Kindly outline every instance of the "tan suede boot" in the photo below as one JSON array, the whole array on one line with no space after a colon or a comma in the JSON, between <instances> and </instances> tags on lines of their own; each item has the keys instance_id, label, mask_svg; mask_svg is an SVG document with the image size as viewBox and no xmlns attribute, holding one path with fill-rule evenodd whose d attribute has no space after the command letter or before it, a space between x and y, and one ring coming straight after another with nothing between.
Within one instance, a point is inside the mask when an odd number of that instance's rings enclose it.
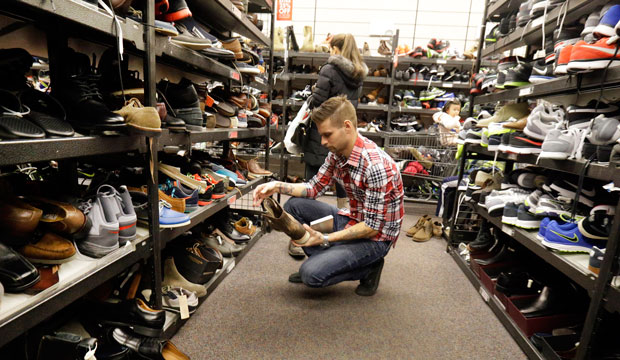
<instances>
[{"instance_id":1,"label":"tan suede boot","mask_svg":"<svg viewBox=\"0 0 620 360\"><path fill-rule=\"evenodd\" d=\"M161 135L161 121L157 109L153 107L144 107L137 98L130 98L121 109L114 112L124 117L127 125L132 132L147 136L157 136Z\"/></svg>"},{"instance_id":2,"label":"tan suede boot","mask_svg":"<svg viewBox=\"0 0 620 360\"><path fill-rule=\"evenodd\" d=\"M310 26L304 26L304 42L300 50L303 52L313 52L315 51L312 33L312 27Z\"/></svg>"},{"instance_id":3,"label":"tan suede boot","mask_svg":"<svg viewBox=\"0 0 620 360\"><path fill-rule=\"evenodd\" d=\"M411 237L413 237L426 223L426 222L430 221L430 216L426 215L424 215L418 219L417 223L406 232L406 236Z\"/></svg>"},{"instance_id":4,"label":"tan suede boot","mask_svg":"<svg viewBox=\"0 0 620 360\"><path fill-rule=\"evenodd\" d=\"M274 230L280 231L286 234L298 245L302 245L306 243L310 236L301 223L300 223L284 210L279 203L272 198L265 198L262 204L266 211L265 218Z\"/></svg>"},{"instance_id":5,"label":"tan suede boot","mask_svg":"<svg viewBox=\"0 0 620 360\"><path fill-rule=\"evenodd\" d=\"M432 230L433 236L440 237L442 233L442 223L438 221L433 221L432 226Z\"/></svg>"},{"instance_id":6,"label":"tan suede boot","mask_svg":"<svg viewBox=\"0 0 620 360\"><path fill-rule=\"evenodd\" d=\"M412 240L416 242L425 242L431 239L433 230L432 225L432 223L429 218L429 220L425 222L423 227L416 233L413 235L413 239Z\"/></svg>"},{"instance_id":7,"label":"tan suede boot","mask_svg":"<svg viewBox=\"0 0 620 360\"><path fill-rule=\"evenodd\" d=\"M283 29L279 27L278 26L275 30L274 37L273 50L276 51L284 51L284 43L283 39L284 39L283 33Z\"/></svg>"}]
</instances>

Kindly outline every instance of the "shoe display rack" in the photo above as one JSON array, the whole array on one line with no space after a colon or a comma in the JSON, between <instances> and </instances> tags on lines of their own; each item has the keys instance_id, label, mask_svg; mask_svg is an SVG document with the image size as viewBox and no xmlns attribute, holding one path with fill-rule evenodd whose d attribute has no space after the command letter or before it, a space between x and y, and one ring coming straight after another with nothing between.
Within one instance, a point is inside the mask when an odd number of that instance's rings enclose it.
<instances>
[{"instance_id":1,"label":"shoe display rack","mask_svg":"<svg viewBox=\"0 0 620 360\"><path fill-rule=\"evenodd\" d=\"M73 260L62 265L59 271L60 282L36 295L6 294L1 298L0 317L0 348L32 329L102 284L139 262L145 262L149 265L146 271L152 275L152 294L150 307L162 310L162 251L168 243L223 209L233 205L241 198L266 181L263 177L253 180L190 214L190 224L172 229L159 227L158 192L158 151L190 151L194 143L223 142L226 153L231 142L262 142L269 146L269 120L266 126L262 128L209 129L205 131L173 132L163 128L160 136L150 138L132 135L107 136L95 135L77 135L73 137L26 140L4 140L0 142L0 167L56 160L60 169L66 169L67 178L75 183L77 179L77 160L86 157L99 158L114 154L131 154L139 156L145 169L153 168L148 180L149 206L149 227L138 227L137 238L102 258L87 261ZM270 93L270 82L251 82L235 69L197 52L171 43L168 37L154 35L154 1L146 1L143 23L127 18L117 17L126 53L143 57L145 106L155 106L155 70L157 65L162 64L212 80L220 81L230 87L245 85ZM66 44L67 39L62 32L79 39L110 46L118 43L114 19L95 4L78 0L16 0L0 4L0 14L10 17L27 24L34 24L48 33L48 46L51 50L56 43ZM271 41L228 0L216 0L220 22L218 32L245 36L267 47L271 47ZM264 233L259 229L238 257L226 258L223 267L206 286L210 294ZM164 336L169 340L184 322L175 314L168 312ZM250 9L271 14L273 23L272 1L268 0L250 0ZM192 12L200 22L202 12L198 9ZM264 158L268 167L268 150ZM53 57L50 68L55 66ZM270 68L269 79L273 76Z\"/></svg>"},{"instance_id":2,"label":"shoe display rack","mask_svg":"<svg viewBox=\"0 0 620 360\"><path fill-rule=\"evenodd\" d=\"M594 350L602 344L603 331L599 331L602 322L613 321L615 313L620 312L620 289L612 284L618 271L620 223L620 202L616 208L599 275L588 270L589 254L554 252L545 247L537 236L537 232L506 225L500 217L490 216L486 209L476 204L471 205L477 214L505 236L585 290L589 296L589 303L576 349L571 356L575 359L589 359L596 358ZM503 57L508 52L527 45L526 53L540 47L543 37L543 24L547 36L552 36L557 22L563 20L565 24L569 24L609 2L593 0L588 1L570 0L548 12L546 17L542 16L529 22L493 44L484 45L486 22L494 22L518 10L521 1L497 0L485 6L479 50L479 59ZM611 67L603 71L560 76L544 82L475 96L473 104L494 104L498 102L515 101L520 102L538 98L575 99L584 94L616 90L620 79L618 68ZM533 164L545 170L551 170L560 178L564 175L580 176L584 178L620 184L620 172L615 163L599 163L582 160L564 160L538 159L538 155L493 152L479 145L465 143L460 160L458 183L462 180L466 164L471 160L500 161L507 165L503 173L508 173L515 164ZM460 241L456 233L454 220L452 220L449 234L445 235L448 241L448 251L464 273L529 358L534 359L561 358L551 350L550 354L544 346L542 352L523 332L509 313L510 309L495 295L473 271L457 246ZM459 198L460 189L455 195L455 199Z\"/></svg>"}]
</instances>

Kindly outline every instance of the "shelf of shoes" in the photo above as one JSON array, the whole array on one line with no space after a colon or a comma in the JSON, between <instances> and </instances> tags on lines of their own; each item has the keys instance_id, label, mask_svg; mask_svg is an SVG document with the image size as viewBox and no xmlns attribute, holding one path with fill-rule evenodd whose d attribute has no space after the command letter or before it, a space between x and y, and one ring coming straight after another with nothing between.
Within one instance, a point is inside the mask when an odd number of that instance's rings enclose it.
<instances>
[{"instance_id":1,"label":"shelf of shoes","mask_svg":"<svg viewBox=\"0 0 620 360\"><path fill-rule=\"evenodd\" d=\"M288 54L289 58L314 59L322 59L326 62L329 57L331 53L321 52L303 52L289 51ZM387 64L391 63L392 59L391 55L387 56L362 56L365 63L382 63ZM284 51L274 51L274 57L284 57ZM266 57L269 56L269 52L267 51L262 55Z\"/></svg>"},{"instance_id":2,"label":"shelf of shoes","mask_svg":"<svg viewBox=\"0 0 620 360\"><path fill-rule=\"evenodd\" d=\"M252 239L246 244L244 249L235 257L229 258L225 257L223 263L222 269L219 269L210 281L205 284L204 285L207 291L207 295L199 299L199 306L203 304L208 297L227 276L264 234L260 228L252 237ZM166 311L166 319L164 327L164 331L162 337L164 339L171 339L174 335L185 323L189 319L181 319L180 314L169 311Z\"/></svg>"},{"instance_id":3,"label":"shelf of shoes","mask_svg":"<svg viewBox=\"0 0 620 360\"><path fill-rule=\"evenodd\" d=\"M573 280L582 287L588 291L592 290L595 284L595 278L597 277L588 270L589 255L578 253L557 253L543 246L541 241L536 236L538 231L529 231L501 223L501 216L497 217L491 217L485 209L477 204L473 204L477 213L508 235L527 248L539 257Z\"/></svg>"},{"instance_id":4,"label":"shelf of shoes","mask_svg":"<svg viewBox=\"0 0 620 360\"><path fill-rule=\"evenodd\" d=\"M259 90L262 92L268 92L269 88L267 80L259 77L256 77L246 85L250 87Z\"/></svg>"},{"instance_id":5,"label":"shelf of shoes","mask_svg":"<svg viewBox=\"0 0 620 360\"><path fill-rule=\"evenodd\" d=\"M5 165L17 164L42 161L63 159L67 158L128 152L135 151L146 152L146 146L145 137L136 136L86 136L76 135L72 137L62 138L28 139L8 140L0 141L0 166Z\"/></svg>"},{"instance_id":6,"label":"shelf of shoes","mask_svg":"<svg viewBox=\"0 0 620 360\"><path fill-rule=\"evenodd\" d=\"M438 109L420 109L410 108L398 106L392 106L391 111L394 113L404 113L422 115L432 115L442 110Z\"/></svg>"},{"instance_id":7,"label":"shelf of shoes","mask_svg":"<svg viewBox=\"0 0 620 360\"><path fill-rule=\"evenodd\" d=\"M435 81L431 81L430 84L431 87L436 87L446 89L454 88L459 89L470 89L470 83L456 82L449 82ZM405 81L401 80L394 80L394 86L419 87L429 87L429 81L421 80L409 80Z\"/></svg>"},{"instance_id":8,"label":"shelf of shoes","mask_svg":"<svg viewBox=\"0 0 620 360\"><path fill-rule=\"evenodd\" d=\"M399 65L402 64L415 65L419 64L424 65L433 65L431 64L450 66L457 67L464 66L468 66L473 67L475 63L475 60L469 59L451 59L429 58L425 57L419 58L415 58L408 56L401 56L398 61ZM490 61L483 61L481 66L489 66L496 65L496 62Z\"/></svg>"},{"instance_id":9,"label":"shelf of shoes","mask_svg":"<svg viewBox=\"0 0 620 360\"><path fill-rule=\"evenodd\" d=\"M204 24L208 27L222 33L233 32L249 38L266 46L271 48L271 39L261 32L247 17L245 13L241 11L228 0L213 0L209 1L195 0L189 0L188 4L192 12L193 17Z\"/></svg>"},{"instance_id":10,"label":"shelf of shoes","mask_svg":"<svg viewBox=\"0 0 620 360\"><path fill-rule=\"evenodd\" d=\"M190 224L180 227L167 229L160 229L161 233L160 237L163 245L181 235L217 212L232 204L238 199L247 194L259 185L265 182L266 178L258 178L247 183L247 185L239 187L227 193L223 198L215 200L209 205L202 207L195 211L189 214L191 222Z\"/></svg>"},{"instance_id":11,"label":"shelf of shoes","mask_svg":"<svg viewBox=\"0 0 620 360\"><path fill-rule=\"evenodd\" d=\"M13 13L17 14L19 18L30 18L40 24L47 23L51 20L69 21L109 35L114 37L116 26L112 16L95 5L79 0L55 0L51 1L31 0L16 0L12 1L3 1L0 7L0 11L8 13ZM144 28L142 24L131 19L117 16L122 32L123 39L131 43L139 50L145 51L144 32Z\"/></svg>"},{"instance_id":12,"label":"shelf of shoes","mask_svg":"<svg viewBox=\"0 0 620 360\"><path fill-rule=\"evenodd\" d=\"M383 111L387 112L389 108L387 104L367 104L359 103L357 107L357 110L368 110L379 111Z\"/></svg>"},{"instance_id":13,"label":"shelf of shoes","mask_svg":"<svg viewBox=\"0 0 620 360\"><path fill-rule=\"evenodd\" d=\"M271 0L250 0L248 3L248 12L253 13L271 13L273 8L273 1Z\"/></svg>"},{"instance_id":14,"label":"shelf of shoes","mask_svg":"<svg viewBox=\"0 0 620 360\"><path fill-rule=\"evenodd\" d=\"M508 153L498 152L497 159L501 161L508 160L521 163L529 163L541 167L573 174L580 174L585 164L584 160L563 160L541 159L537 163L537 155L512 154ZM586 177L599 180L608 181L612 181L617 176L615 169L610 168L606 165L591 163L587 170ZM491 152L479 145L466 144L466 153L476 153L485 156L489 159L495 158L495 152Z\"/></svg>"},{"instance_id":15,"label":"shelf of shoes","mask_svg":"<svg viewBox=\"0 0 620 360\"><path fill-rule=\"evenodd\" d=\"M489 306L506 329L525 353L529 359L534 359L543 360L544 358L536 348L522 332L506 311L504 306L501 302L495 295L489 294L487 289L482 284L480 279L478 279L469 266L469 264L459 255L457 250L450 247L448 251L456 263L464 274L474 287L481 295L483 299Z\"/></svg>"},{"instance_id":16,"label":"shelf of shoes","mask_svg":"<svg viewBox=\"0 0 620 360\"><path fill-rule=\"evenodd\" d=\"M202 142L221 141L229 140L234 141L242 139L247 139L267 136L267 130L266 126L261 128L241 128L227 129L219 128L209 129L200 132L194 131L190 132L188 131L179 133L170 131L167 129L163 129L159 142L160 150L162 150L166 146L176 146L186 144L193 144Z\"/></svg>"},{"instance_id":17,"label":"shelf of shoes","mask_svg":"<svg viewBox=\"0 0 620 360\"><path fill-rule=\"evenodd\" d=\"M558 95L579 90L580 93L592 91L600 91L601 85L605 88L620 86L620 68L615 67L611 67L607 69L604 81L601 81L605 70L597 70L589 73L579 74L579 76L563 76L538 84L532 84L518 88L500 91L482 95L474 96L474 104L481 104L499 101L512 100L519 98L536 98L540 97Z\"/></svg>"},{"instance_id":18,"label":"shelf of shoes","mask_svg":"<svg viewBox=\"0 0 620 360\"><path fill-rule=\"evenodd\" d=\"M209 77L213 77L217 80L233 80L239 82L241 78L240 73L236 70L194 50L189 49L171 42L168 37L157 36L155 50L157 57L164 63L177 67L181 67L185 70L203 75L207 75Z\"/></svg>"},{"instance_id":19,"label":"shelf of shoes","mask_svg":"<svg viewBox=\"0 0 620 360\"><path fill-rule=\"evenodd\" d=\"M556 27L556 23L564 16L564 10L566 13L564 24L570 24L577 20L585 14L589 14L597 7L605 4L608 0L567 0L567 5L563 6L559 6L548 12L546 18L540 17L529 22L523 27L518 27L506 37L497 40L494 44L484 47L482 51L482 57L487 57L493 55L500 55L504 51L509 50L528 45L541 45L542 37L542 26L544 22L546 33L551 34Z\"/></svg>"},{"instance_id":20,"label":"shelf of shoes","mask_svg":"<svg viewBox=\"0 0 620 360\"><path fill-rule=\"evenodd\" d=\"M291 73L290 74L290 80L318 80L319 76L318 74ZM368 76L364 79L364 83L373 83L390 84L390 77L382 77Z\"/></svg>"},{"instance_id":21,"label":"shelf of shoes","mask_svg":"<svg viewBox=\"0 0 620 360\"><path fill-rule=\"evenodd\" d=\"M150 236L147 229L138 227L136 239L102 258L97 259L88 257L77 253L75 258L59 266L58 272L59 282L33 296L23 293L6 293L1 297L0 320L0 326L3 336L0 337L0 348L14 338L40 323L61 309L65 307L106 281L132 265L152 255Z\"/></svg>"},{"instance_id":22,"label":"shelf of shoes","mask_svg":"<svg viewBox=\"0 0 620 360\"><path fill-rule=\"evenodd\" d=\"M497 0L489 5L487 12L488 12L487 17L488 21L499 21L502 16L519 9L519 7L522 2L517 0Z\"/></svg>"}]
</instances>

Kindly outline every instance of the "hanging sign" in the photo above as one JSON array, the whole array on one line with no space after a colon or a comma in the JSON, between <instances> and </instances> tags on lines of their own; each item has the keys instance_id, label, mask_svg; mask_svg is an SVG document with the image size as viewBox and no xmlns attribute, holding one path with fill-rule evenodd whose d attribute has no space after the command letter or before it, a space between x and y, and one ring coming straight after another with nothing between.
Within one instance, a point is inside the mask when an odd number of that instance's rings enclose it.
<instances>
[{"instance_id":1,"label":"hanging sign","mask_svg":"<svg viewBox=\"0 0 620 360\"><path fill-rule=\"evenodd\" d=\"M278 0L277 3L277 20L280 21L292 21L292 12L293 0Z\"/></svg>"}]
</instances>

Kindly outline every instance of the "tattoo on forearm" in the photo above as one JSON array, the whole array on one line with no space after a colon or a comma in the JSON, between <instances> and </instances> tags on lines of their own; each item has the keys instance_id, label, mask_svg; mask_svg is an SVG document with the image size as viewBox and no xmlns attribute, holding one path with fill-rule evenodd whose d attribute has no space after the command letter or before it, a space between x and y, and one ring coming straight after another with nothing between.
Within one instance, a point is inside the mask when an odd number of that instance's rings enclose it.
<instances>
[{"instance_id":1,"label":"tattoo on forearm","mask_svg":"<svg viewBox=\"0 0 620 360\"><path fill-rule=\"evenodd\" d=\"M347 229L346 230L346 238L349 239L359 239L363 238L367 236L367 232L365 229L354 226Z\"/></svg>"},{"instance_id":2,"label":"tattoo on forearm","mask_svg":"<svg viewBox=\"0 0 620 360\"><path fill-rule=\"evenodd\" d=\"M280 183L279 185L279 189L281 194L292 195L293 193L293 189L294 189L292 185L284 183Z\"/></svg>"}]
</instances>

